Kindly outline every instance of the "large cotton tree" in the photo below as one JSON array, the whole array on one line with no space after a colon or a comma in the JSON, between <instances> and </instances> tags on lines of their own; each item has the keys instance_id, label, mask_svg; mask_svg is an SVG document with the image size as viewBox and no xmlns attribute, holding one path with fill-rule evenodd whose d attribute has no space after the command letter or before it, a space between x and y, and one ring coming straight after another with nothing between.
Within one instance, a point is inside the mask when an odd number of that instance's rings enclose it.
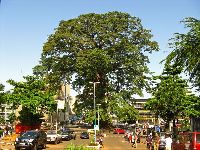
<instances>
[{"instance_id":1,"label":"large cotton tree","mask_svg":"<svg viewBox=\"0 0 200 150\"><path fill-rule=\"evenodd\" d=\"M45 74L52 86L59 86L64 79L69 83L73 84L74 89L81 92L79 95L79 101L77 101L77 107L81 103L80 109L76 109L77 111L84 108L90 111L93 107L93 95L89 95L89 93L93 92L93 85L88 82L101 82L96 85L96 99L97 103L102 103L101 107L106 108L108 102L104 101L105 95L112 91L119 93L125 91L129 97L133 94L137 94L142 95L142 90L148 86L148 76L150 71L147 66L149 62L148 54L158 50L157 42L153 41L152 38L151 31L144 28L141 23L140 19L129 14L118 12L110 12L103 14L97 14L93 13L81 15L76 18L60 22L59 26L55 29L55 33L51 34L48 38L47 42L44 44L42 53L41 64L35 67L35 74Z\"/></svg>"}]
</instances>

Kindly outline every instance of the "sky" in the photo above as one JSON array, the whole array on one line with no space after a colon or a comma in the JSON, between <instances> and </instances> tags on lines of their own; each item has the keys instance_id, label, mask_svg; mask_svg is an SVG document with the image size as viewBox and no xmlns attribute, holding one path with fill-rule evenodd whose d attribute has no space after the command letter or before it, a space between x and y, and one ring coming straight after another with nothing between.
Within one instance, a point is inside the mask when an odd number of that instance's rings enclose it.
<instances>
[{"instance_id":1,"label":"sky","mask_svg":"<svg viewBox=\"0 0 200 150\"><path fill-rule=\"evenodd\" d=\"M32 68L39 64L41 54L43 45L46 42L49 35L54 33L54 29L58 27L59 22L62 20L68 20L73 18L77 18L80 14L95 13L100 14L115 11L126 12L141 19L142 24L145 28L150 30L153 35L153 40L157 41L160 47L160 51L152 54L150 57L150 62L149 66L150 70L156 74L160 74L164 65L158 64L172 51L168 47L169 38L172 38L174 33L184 33L187 31L184 26L180 21L187 17L192 17L200 19L200 0L125 0L55 0L1 0L0 3L0 83L5 84L5 90L9 90L11 87L5 82L9 79L14 79L15 81L19 81L23 80L23 76L32 75Z\"/></svg>"}]
</instances>

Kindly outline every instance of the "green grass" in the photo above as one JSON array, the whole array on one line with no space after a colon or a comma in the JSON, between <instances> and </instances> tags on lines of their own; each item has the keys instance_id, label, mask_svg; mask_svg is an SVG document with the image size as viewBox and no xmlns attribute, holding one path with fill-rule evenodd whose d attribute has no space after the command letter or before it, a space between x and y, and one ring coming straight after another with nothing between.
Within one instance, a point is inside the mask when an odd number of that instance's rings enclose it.
<instances>
[{"instance_id":1,"label":"green grass","mask_svg":"<svg viewBox=\"0 0 200 150\"><path fill-rule=\"evenodd\" d=\"M66 146L68 147L64 149L67 150L96 150L93 148L88 148L84 146L76 146L72 144L68 146Z\"/></svg>"}]
</instances>

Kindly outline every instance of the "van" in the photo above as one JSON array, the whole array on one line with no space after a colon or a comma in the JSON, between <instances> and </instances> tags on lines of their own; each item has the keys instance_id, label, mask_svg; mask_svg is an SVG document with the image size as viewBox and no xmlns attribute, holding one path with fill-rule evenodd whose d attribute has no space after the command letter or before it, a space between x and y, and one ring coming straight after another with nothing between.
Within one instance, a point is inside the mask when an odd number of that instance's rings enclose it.
<instances>
[{"instance_id":1,"label":"van","mask_svg":"<svg viewBox=\"0 0 200 150\"><path fill-rule=\"evenodd\" d=\"M173 139L172 148L172 150L200 150L200 132L182 132L184 133L179 133L176 139Z\"/></svg>"}]
</instances>

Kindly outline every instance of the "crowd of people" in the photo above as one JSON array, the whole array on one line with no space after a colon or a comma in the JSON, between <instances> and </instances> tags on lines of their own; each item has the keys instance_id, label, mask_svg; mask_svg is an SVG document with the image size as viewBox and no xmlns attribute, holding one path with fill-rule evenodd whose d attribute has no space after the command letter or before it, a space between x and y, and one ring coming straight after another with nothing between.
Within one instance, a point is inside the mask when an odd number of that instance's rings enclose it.
<instances>
[{"instance_id":1,"label":"crowd of people","mask_svg":"<svg viewBox=\"0 0 200 150\"><path fill-rule=\"evenodd\" d=\"M146 141L148 150L159 150L159 145L161 138L159 137L157 133L153 136L152 137L152 133L151 133L146 137ZM172 138L169 136L171 135L166 133L164 141L165 145L165 150L171 150L172 144Z\"/></svg>"},{"instance_id":2,"label":"crowd of people","mask_svg":"<svg viewBox=\"0 0 200 150\"><path fill-rule=\"evenodd\" d=\"M124 138L130 143L132 147L137 148L137 143L141 142L140 141L140 136L141 132L139 131L135 132L129 132L126 134L125 134Z\"/></svg>"},{"instance_id":3,"label":"crowd of people","mask_svg":"<svg viewBox=\"0 0 200 150\"><path fill-rule=\"evenodd\" d=\"M165 135L161 138L160 134L153 132L155 133L150 132L148 135L144 136L143 134L142 138L143 137L141 140L141 132L127 132L124 137L131 145L133 148L137 148L137 143L141 143L139 142L141 141L146 144L148 150L159 150L161 145L160 146L161 141L161 139L164 144L164 149L167 150L171 150L172 144L172 139L169 133L165 133Z\"/></svg>"},{"instance_id":4,"label":"crowd of people","mask_svg":"<svg viewBox=\"0 0 200 150\"><path fill-rule=\"evenodd\" d=\"M0 136L0 138L1 138L7 135L12 135L12 132L13 130L12 126L8 125L4 126L0 126L0 130L2 130L3 131Z\"/></svg>"}]
</instances>

